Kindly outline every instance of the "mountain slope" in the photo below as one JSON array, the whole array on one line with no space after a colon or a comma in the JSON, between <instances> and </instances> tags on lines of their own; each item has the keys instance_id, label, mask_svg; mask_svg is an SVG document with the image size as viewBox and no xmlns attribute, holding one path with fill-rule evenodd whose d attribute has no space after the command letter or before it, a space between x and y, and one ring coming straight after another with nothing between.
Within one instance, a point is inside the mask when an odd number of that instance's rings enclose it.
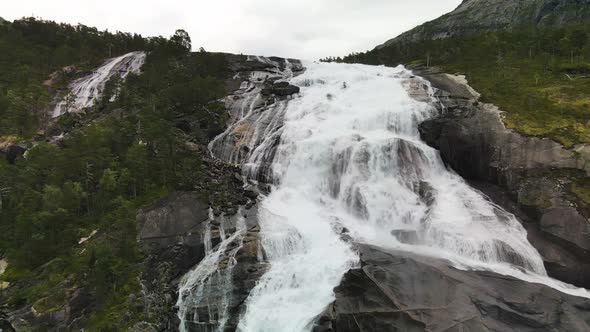
<instances>
[{"instance_id":1,"label":"mountain slope","mask_svg":"<svg viewBox=\"0 0 590 332\"><path fill-rule=\"evenodd\" d=\"M590 0L523 0L519 1L511 0L464 0L455 10L432 21L423 24L392 39L376 47L381 48L401 42L414 42L422 40L446 38L452 36L502 30L509 30L519 27L552 27L575 24L582 24L590 18Z\"/></svg>"}]
</instances>

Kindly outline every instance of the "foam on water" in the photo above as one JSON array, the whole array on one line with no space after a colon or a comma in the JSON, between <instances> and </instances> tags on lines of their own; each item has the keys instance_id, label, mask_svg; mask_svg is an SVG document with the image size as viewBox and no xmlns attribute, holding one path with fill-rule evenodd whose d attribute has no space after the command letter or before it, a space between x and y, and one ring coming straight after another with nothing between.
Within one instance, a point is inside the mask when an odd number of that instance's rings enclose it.
<instances>
[{"instance_id":1,"label":"foam on water","mask_svg":"<svg viewBox=\"0 0 590 332\"><path fill-rule=\"evenodd\" d=\"M434 114L434 100L420 101L412 98L407 88L412 81L433 95L428 83L411 75L406 69L343 64L326 64L308 63L304 74L290 79L290 83L301 87L301 96L286 103L280 143L274 155L273 171L276 187L263 202L260 215L263 245L271 266L250 294L238 330L246 332L281 331L309 331L311 322L334 298L333 291L346 271L357 264L358 257L347 239L444 258L461 268L491 270L533 282L543 283L573 295L588 296L588 292L548 278L540 255L527 240L526 232L516 218L492 203L453 172L446 169L437 151L421 142L417 128L418 123Z\"/></svg>"}]
</instances>

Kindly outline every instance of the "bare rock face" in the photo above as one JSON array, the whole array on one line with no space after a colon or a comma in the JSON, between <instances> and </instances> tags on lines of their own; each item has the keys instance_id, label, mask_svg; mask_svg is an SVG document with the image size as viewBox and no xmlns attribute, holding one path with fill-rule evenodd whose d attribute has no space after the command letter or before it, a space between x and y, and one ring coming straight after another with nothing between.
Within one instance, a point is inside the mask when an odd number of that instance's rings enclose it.
<instances>
[{"instance_id":1,"label":"bare rock face","mask_svg":"<svg viewBox=\"0 0 590 332\"><path fill-rule=\"evenodd\" d=\"M335 301L317 321L313 331L353 332L362 331L458 332L463 331L483 332L490 331L511 331L520 332L563 331L580 332L590 330L590 300L567 295L543 285L529 283L510 277L483 271L463 271L453 268L444 260L429 258L406 252L389 250L367 245L358 245L362 268L349 271L335 290Z\"/></svg>"},{"instance_id":2,"label":"bare rock face","mask_svg":"<svg viewBox=\"0 0 590 332\"><path fill-rule=\"evenodd\" d=\"M138 235L140 243L144 246L147 251L154 251L159 249L168 247L180 242L190 246L203 246L202 240L202 236L204 229L209 217L209 206L200 199L196 193L188 192L175 192L147 208L138 210L137 217Z\"/></svg>"},{"instance_id":3,"label":"bare rock face","mask_svg":"<svg viewBox=\"0 0 590 332\"><path fill-rule=\"evenodd\" d=\"M573 182L590 174L590 157L588 146L582 145L570 150L551 140L535 137L528 137L511 130L506 129L501 119L501 112L493 105L477 102L479 95L470 88L462 78L430 70L418 69L417 73L431 82L443 107L438 117L424 122L419 127L422 139L428 144L440 150L441 156L445 162L467 180L482 181L501 186L516 205L524 211L529 222L526 226L529 232L529 240L543 256L548 273L555 278L584 287L590 287L590 222L585 211L578 206L576 199L569 189Z\"/></svg>"},{"instance_id":4,"label":"bare rock face","mask_svg":"<svg viewBox=\"0 0 590 332\"><path fill-rule=\"evenodd\" d=\"M590 17L590 0L464 0L455 10L436 19L421 25L377 47L381 48L401 43L433 39L440 39L458 35L466 35L493 31L514 29L521 26L556 27L566 24L584 24Z\"/></svg>"}]
</instances>

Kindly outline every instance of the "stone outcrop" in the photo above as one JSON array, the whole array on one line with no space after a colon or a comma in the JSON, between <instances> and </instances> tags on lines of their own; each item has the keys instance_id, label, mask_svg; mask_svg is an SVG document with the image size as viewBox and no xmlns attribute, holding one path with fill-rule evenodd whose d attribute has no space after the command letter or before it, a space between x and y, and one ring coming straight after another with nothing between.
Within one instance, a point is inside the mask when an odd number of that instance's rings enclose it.
<instances>
[{"instance_id":1,"label":"stone outcrop","mask_svg":"<svg viewBox=\"0 0 590 332\"><path fill-rule=\"evenodd\" d=\"M300 88L296 86L292 85L287 82L270 83L265 85L261 92L262 95L269 96L275 95L278 96L287 96L298 93L300 92Z\"/></svg>"},{"instance_id":2,"label":"stone outcrop","mask_svg":"<svg viewBox=\"0 0 590 332\"><path fill-rule=\"evenodd\" d=\"M464 78L437 72L431 69L418 69L414 71L431 82L441 103L440 115L421 124L419 129L423 140L439 150L444 161L467 180L485 182L501 186L518 208L525 212L530 241L542 254L549 274L558 279L581 286L590 287L590 222L582 204L570 190L572 183L590 174L590 148L582 145L570 150L551 140L535 137L528 137L511 130L506 129L501 119L501 113L495 106L478 102L479 95L468 86Z\"/></svg>"},{"instance_id":3,"label":"stone outcrop","mask_svg":"<svg viewBox=\"0 0 590 332\"><path fill-rule=\"evenodd\" d=\"M590 330L590 300L564 294L544 285L525 282L511 277L484 271L464 271L455 269L446 261L405 252L380 248L362 244L357 246L360 253L361 267L348 272L335 290L335 300L317 321L313 332L402 331L412 332L505 331L523 332L562 331L580 332Z\"/></svg>"},{"instance_id":4,"label":"stone outcrop","mask_svg":"<svg viewBox=\"0 0 590 332\"><path fill-rule=\"evenodd\" d=\"M433 39L440 39L458 35L466 35L499 30L509 30L523 26L552 27L557 27L567 24L585 24L590 17L590 0L528 0L524 1L506 0L464 0L455 10L434 20L423 24L392 39L377 47L380 48L410 42Z\"/></svg>"}]
</instances>

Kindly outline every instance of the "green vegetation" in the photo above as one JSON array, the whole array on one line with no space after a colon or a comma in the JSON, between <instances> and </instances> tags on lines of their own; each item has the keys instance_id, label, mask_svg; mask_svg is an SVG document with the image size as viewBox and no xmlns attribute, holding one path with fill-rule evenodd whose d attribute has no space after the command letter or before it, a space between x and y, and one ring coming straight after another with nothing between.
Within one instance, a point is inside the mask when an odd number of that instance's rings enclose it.
<instances>
[{"instance_id":1,"label":"green vegetation","mask_svg":"<svg viewBox=\"0 0 590 332\"><path fill-rule=\"evenodd\" d=\"M373 64L397 65L401 63L415 65L436 66L447 72L464 74L475 89L482 94L484 101L494 103L504 111L506 116L504 120L507 126L525 134L552 138L570 147L578 143L590 143L590 43L589 36L590 26L573 26L552 30L525 29L509 32L504 31L410 43L403 43L362 53L351 54L343 59L329 58L323 61L337 61Z\"/></svg>"},{"instance_id":2,"label":"green vegetation","mask_svg":"<svg viewBox=\"0 0 590 332\"><path fill-rule=\"evenodd\" d=\"M590 178L584 178L576 181L572 184L571 188L571 192L575 194L582 203L586 209L590 209Z\"/></svg>"},{"instance_id":3,"label":"green vegetation","mask_svg":"<svg viewBox=\"0 0 590 332\"><path fill-rule=\"evenodd\" d=\"M92 113L91 123L74 116L64 116L58 123L70 133L59 147L45 142L36 143L14 165L0 160L0 188L8 188L2 192L0 218L0 257L6 257L10 265L1 278L14 284L0 296L13 307L31 303L38 312L58 311L81 286L92 295L92 310L85 325L85 331L109 331L120 330L146 317L128 303L128 295L139 291L138 277L141 270L142 255L137 246L135 224L136 209L174 190L191 189L203 180L201 156L187 147L187 140L200 146L222 129L225 121L224 107L216 100L224 94L223 78L227 67L224 56L205 52L190 53L190 37L182 29L169 39L160 37L147 39L120 33L112 34L81 26L74 27L31 19L0 25L0 135L13 135L12 141L27 137L45 125L43 116L52 92L41 84L52 71L69 64L83 68L98 65L107 57L133 50L146 49L150 51L141 75L130 75L125 82L114 81ZM80 244L79 240L90 235L95 229L97 234ZM108 102L115 91L119 95L115 102Z\"/></svg>"},{"instance_id":4,"label":"green vegetation","mask_svg":"<svg viewBox=\"0 0 590 332\"><path fill-rule=\"evenodd\" d=\"M135 34L101 32L96 29L82 25L74 26L29 18L0 24L0 136L11 135L30 137L45 123L50 100L49 92L43 82L49 79L50 74L73 64L80 70L92 69L109 57L135 50L147 49L150 40ZM53 82L58 87L65 85L67 81Z\"/></svg>"}]
</instances>

